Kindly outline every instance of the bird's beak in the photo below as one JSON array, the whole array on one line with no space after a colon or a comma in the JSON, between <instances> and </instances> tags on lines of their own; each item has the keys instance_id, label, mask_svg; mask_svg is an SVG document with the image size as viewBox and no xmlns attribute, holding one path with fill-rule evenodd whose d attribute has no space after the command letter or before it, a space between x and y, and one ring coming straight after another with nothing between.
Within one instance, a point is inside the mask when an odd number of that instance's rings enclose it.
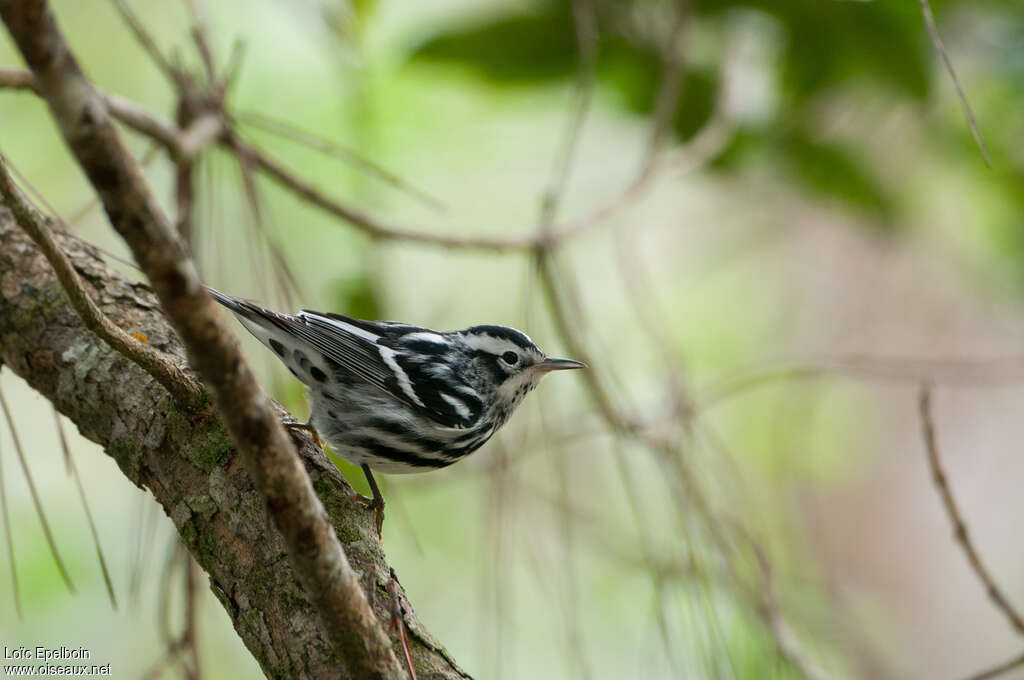
<instances>
[{"instance_id":1,"label":"bird's beak","mask_svg":"<svg viewBox=\"0 0 1024 680\"><path fill-rule=\"evenodd\" d=\"M588 367L585 363L576 360L557 358L547 358L533 367L538 371L544 373L560 370L579 369Z\"/></svg>"}]
</instances>

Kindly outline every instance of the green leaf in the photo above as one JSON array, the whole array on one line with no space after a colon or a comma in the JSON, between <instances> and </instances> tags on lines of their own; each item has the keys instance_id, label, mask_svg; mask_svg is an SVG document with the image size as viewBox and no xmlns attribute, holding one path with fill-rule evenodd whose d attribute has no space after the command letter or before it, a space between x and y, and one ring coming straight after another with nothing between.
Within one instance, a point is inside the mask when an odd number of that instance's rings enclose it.
<instances>
[{"instance_id":1,"label":"green leaf","mask_svg":"<svg viewBox=\"0 0 1024 680\"><path fill-rule=\"evenodd\" d=\"M837 198L882 218L889 218L893 212L891 200L880 183L873 175L868 165L849 148L839 142L826 142L815 140L802 133L798 132L786 138L782 151L797 179L808 189L823 196Z\"/></svg>"},{"instance_id":2,"label":"green leaf","mask_svg":"<svg viewBox=\"0 0 1024 680\"><path fill-rule=\"evenodd\" d=\"M527 13L512 15L460 29L431 39L414 51L413 58L423 61L447 62L470 66L486 78L507 83L530 83L569 76L575 72L578 52L572 18L567 5L551 5L538 8Z\"/></svg>"},{"instance_id":3,"label":"green leaf","mask_svg":"<svg viewBox=\"0 0 1024 680\"><path fill-rule=\"evenodd\" d=\"M889 224L894 212L893 200L880 181L875 177L869 164L848 145L839 141L823 141L816 138L808 131L799 129L781 133L769 128L745 128L737 131L726 148L710 166L715 170L732 171L748 162L766 163L766 156L777 158L803 189L822 197L837 199L878 219L879 224Z\"/></svg>"},{"instance_id":4,"label":"green leaf","mask_svg":"<svg viewBox=\"0 0 1024 680\"><path fill-rule=\"evenodd\" d=\"M599 58L598 77L601 84L610 88L617 93L623 106L634 113L648 115L653 112L661 85L663 68L660 55L640 49L623 41L609 40L602 45ZM677 106L673 127L682 139L689 138L705 124L713 111L717 88L715 74L705 70L690 68L685 72Z\"/></svg>"},{"instance_id":5,"label":"green leaf","mask_svg":"<svg viewBox=\"0 0 1024 680\"><path fill-rule=\"evenodd\" d=\"M867 79L893 88L916 99L924 99L929 93L932 54L918 3L889 1L853 2L810 0L699 0L696 9L699 14L712 15L736 8L748 8L762 11L778 20L787 34L786 47L783 59L785 81L794 96L801 99L851 79Z\"/></svg>"}]
</instances>

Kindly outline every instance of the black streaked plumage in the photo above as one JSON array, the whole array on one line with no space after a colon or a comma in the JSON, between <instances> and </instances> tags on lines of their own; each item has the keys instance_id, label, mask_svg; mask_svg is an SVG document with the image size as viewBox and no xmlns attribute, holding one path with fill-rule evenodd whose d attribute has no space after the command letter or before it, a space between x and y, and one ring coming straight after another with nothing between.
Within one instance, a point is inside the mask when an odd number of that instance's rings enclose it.
<instances>
[{"instance_id":1,"label":"black streaked plumage","mask_svg":"<svg viewBox=\"0 0 1024 680\"><path fill-rule=\"evenodd\" d=\"M490 325L474 326L461 331L441 332L395 322L374 322L305 310L294 316L272 312L247 301L210 290L217 301L234 312L244 326L273 351L308 388L312 415L309 423L338 455L364 468L394 473L420 472L448 466L479 448L504 424L526 394L551 370L583 367L582 363L563 359L550 359L524 334L512 328Z\"/></svg>"}]
</instances>

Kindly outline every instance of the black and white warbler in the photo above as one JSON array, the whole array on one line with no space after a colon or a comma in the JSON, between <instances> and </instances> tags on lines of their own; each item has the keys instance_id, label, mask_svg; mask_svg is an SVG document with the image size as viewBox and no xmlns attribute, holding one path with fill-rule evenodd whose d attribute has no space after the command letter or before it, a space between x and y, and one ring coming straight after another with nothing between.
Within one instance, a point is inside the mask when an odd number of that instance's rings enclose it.
<instances>
[{"instance_id":1,"label":"black and white warbler","mask_svg":"<svg viewBox=\"0 0 1024 680\"><path fill-rule=\"evenodd\" d=\"M315 440L321 438L339 455L362 468L373 491L379 526L383 501L370 470L392 473L415 473L446 467L477 450L505 423L528 392L550 371L586 367L582 362L547 357L524 333L509 327L490 325L474 326L460 331L440 332L401 323L363 321L339 315L304 310L295 315L280 314L211 289L214 299L232 311L252 334L275 353L308 390L311 413L309 423L288 426L313 432Z\"/></svg>"}]
</instances>

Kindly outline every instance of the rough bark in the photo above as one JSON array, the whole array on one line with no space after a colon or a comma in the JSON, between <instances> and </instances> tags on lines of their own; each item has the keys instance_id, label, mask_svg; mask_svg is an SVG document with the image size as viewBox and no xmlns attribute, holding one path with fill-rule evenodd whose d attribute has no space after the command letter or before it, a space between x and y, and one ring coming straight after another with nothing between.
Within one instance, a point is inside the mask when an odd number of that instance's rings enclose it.
<instances>
[{"instance_id":1,"label":"rough bark","mask_svg":"<svg viewBox=\"0 0 1024 680\"><path fill-rule=\"evenodd\" d=\"M0 0L0 16L35 78L37 86L74 157L96 191L111 224L126 241L187 351L188 361L208 387L246 469L270 510L274 526L286 540L288 560L319 614L340 661L355 675L372 680L400 680L405 674L379 621L373 612L297 454L243 355L236 339L201 283L186 248L158 203L133 156L127 150L100 94L84 75L46 0Z\"/></svg>"},{"instance_id":2,"label":"rough bark","mask_svg":"<svg viewBox=\"0 0 1024 680\"><path fill-rule=\"evenodd\" d=\"M319 615L298 581L282 539L217 414L191 412L177 406L166 390L141 368L113 350L83 325L49 264L5 208L0 205L0 360L48 399L77 425L82 435L101 445L133 483L150 491L174 523L186 545L209 576L211 589L227 610L237 632L269 677L295 678L351 677L337 654ZM369 596L379 621L388 622L392 610L387 589L390 572L375 532L372 516L323 452L303 440L299 453L352 567L364 585L373 585ZM65 250L93 300L114 323L129 333L142 333L153 347L179 366L186 366L185 352L150 289L112 272L88 245L54 228L56 242ZM398 589L419 678L468 678L419 624L403 592ZM392 645L400 655L397 633L389 626Z\"/></svg>"}]
</instances>

